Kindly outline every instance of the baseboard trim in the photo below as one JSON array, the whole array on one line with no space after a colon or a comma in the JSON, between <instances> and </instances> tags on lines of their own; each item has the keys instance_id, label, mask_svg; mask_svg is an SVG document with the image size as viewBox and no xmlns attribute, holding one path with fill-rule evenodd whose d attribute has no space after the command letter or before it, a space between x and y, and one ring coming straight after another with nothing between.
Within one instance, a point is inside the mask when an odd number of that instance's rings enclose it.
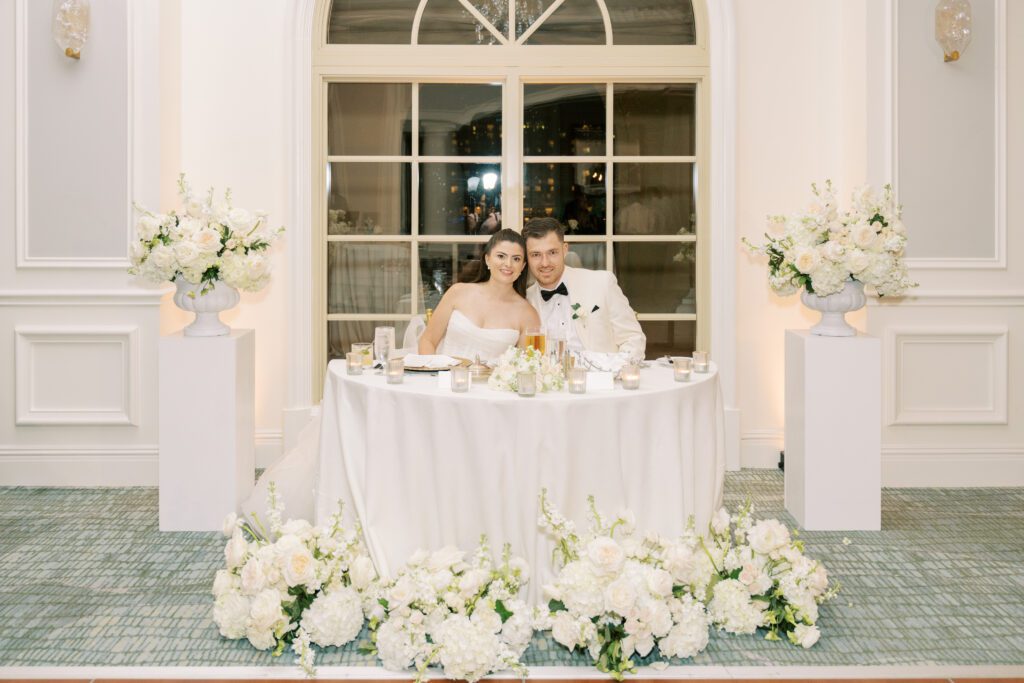
<instances>
[{"instance_id":1,"label":"baseboard trim","mask_svg":"<svg viewBox=\"0 0 1024 683\"><path fill-rule=\"evenodd\" d=\"M257 468L266 468L274 464L281 456L283 452L283 438L281 430L257 430L255 434L255 462Z\"/></svg>"},{"instance_id":2,"label":"baseboard trim","mask_svg":"<svg viewBox=\"0 0 1024 683\"><path fill-rule=\"evenodd\" d=\"M80 448L69 448L50 446L18 446L6 445L0 447L0 486L59 487L111 487L156 486L158 482L158 448L154 446L129 447L115 446Z\"/></svg>"},{"instance_id":3,"label":"baseboard trim","mask_svg":"<svg viewBox=\"0 0 1024 683\"><path fill-rule=\"evenodd\" d=\"M1024 487L1024 446L983 447L882 446L882 485L888 487Z\"/></svg>"},{"instance_id":4,"label":"baseboard trim","mask_svg":"<svg viewBox=\"0 0 1024 683\"><path fill-rule=\"evenodd\" d=\"M740 440L740 463L742 468L763 469L778 469L779 455L784 446L784 430L762 429L764 430L752 430L742 433Z\"/></svg>"}]
</instances>

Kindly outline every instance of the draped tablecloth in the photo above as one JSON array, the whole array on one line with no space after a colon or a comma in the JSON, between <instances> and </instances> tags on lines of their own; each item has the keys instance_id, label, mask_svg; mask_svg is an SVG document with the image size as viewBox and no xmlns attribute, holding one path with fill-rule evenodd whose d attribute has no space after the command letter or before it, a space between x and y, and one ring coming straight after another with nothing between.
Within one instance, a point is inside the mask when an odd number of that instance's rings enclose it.
<instances>
[{"instance_id":1,"label":"draped tablecloth","mask_svg":"<svg viewBox=\"0 0 1024 683\"><path fill-rule=\"evenodd\" d=\"M717 371L695 375L690 383L675 383L670 368L655 366L641 370L641 388L573 395L563 391L527 398L477 385L463 395L440 389L434 375L406 373L403 385L388 385L380 374L347 375L344 361L330 362L325 385L315 495L316 521L322 524L342 500L361 522L372 559L383 576L394 575L416 549L434 550L450 544L471 551L485 533L497 558L505 542L532 566L528 600L540 601L542 585L555 577L551 561L554 545L538 526L538 493L546 487L550 500L581 528L587 524L587 495L594 494L599 509L612 513L624 507L635 513L638 528L674 535L683 531L690 516L703 529L721 502L724 473L723 409Z\"/></svg>"}]
</instances>

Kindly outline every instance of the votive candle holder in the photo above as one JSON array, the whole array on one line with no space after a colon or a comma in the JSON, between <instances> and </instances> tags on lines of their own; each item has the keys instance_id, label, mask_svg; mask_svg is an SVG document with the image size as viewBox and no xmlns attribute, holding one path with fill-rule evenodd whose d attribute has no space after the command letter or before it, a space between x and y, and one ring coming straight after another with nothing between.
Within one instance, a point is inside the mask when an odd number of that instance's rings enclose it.
<instances>
[{"instance_id":1,"label":"votive candle holder","mask_svg":"<svg viewBox=\"0 0 1024 683\"><path fill-rule=\"evenodd\" d=\"M629 390L635 390L639 388L640 382L640 369L638 365L632 364L628 364L623 366L620 372L620 377L623 388Z\"/></svg>"},{"instance_id":2,"label":"votive candle holder","mask_svg":"<svg viewBox=\"0 0 1024 683\"><path fill-rule=\"evenodd\" d=\"M468 367L462 366L452 368L451 373L451 390L455 393L465 393L469 391L471 382L470 372Z\"/></svg>"},{"instance_id":3,"label":"votive candle holder","mask_svg":"<svg viewBox=\"0 0 1024 683\"><path fill-rule=\"evenodd\" d=\"M387 360L385 372L386 374L386 380L388 384L402 384L404 377L404 360L401 358L392 358Z\"/></svg>"},{"instance_id":4,"label":"votive candle holder","mask_svg":"<svg viewBox=\"0 0 1024 683\"><path fill-rule=\"evenodd\" d=\"M346 354L346 369L348 375L358 375L362 374L363 366L362 354L355 352L350 352Z\"/></svg>"},{"instance_id":5,"label":"votive candle holder","mask_svg":"<svg viewBox=\"0 0 1024 683\"><path fill-rule=\"evenodd\" d=\"M521 372L517 374L518 392L519 396L524 397L533 397L536 393L536 374L532 372Z\"/></svg>"},{"instance_id":6,"label":"votive candle holder","mask_svg":"<svg viewBox=\"0 0 1024 683\"><path fill-rule=\"evenodd\" d=\"M574 394L586 394L586 386L587 372L585 368L578 367L574 367L568 370L568 392Z\"/></svg>"},{"instance_id":7,"label":"votive candle holder","mask_svg":"<svg viewBox=\"0 0 1024 683\"><path fill-rule=\"evenodd\" d=\"M709 371L708 353L705 351L693 351L693 371L697 373L705 373Z\"/></svg>"},{"instance_id":8,"label":"votive candle holder","mask_svg":"<svg viewBox=\"0 0 1024 683\"><path fill-rule=\"evenodd\" d=\"M691 380L692 364L692 359L689 357L673 357L672 360L674 379L678 382L687 382Z\"/></svg>"}]
</instances>

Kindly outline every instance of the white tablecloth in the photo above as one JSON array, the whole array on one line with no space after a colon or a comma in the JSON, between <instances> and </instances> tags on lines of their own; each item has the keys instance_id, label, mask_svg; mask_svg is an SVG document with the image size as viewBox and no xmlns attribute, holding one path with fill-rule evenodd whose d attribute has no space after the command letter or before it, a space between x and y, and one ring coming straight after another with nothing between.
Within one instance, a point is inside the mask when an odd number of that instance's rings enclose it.
<instances>
[{"instance_id":1,"label":"white tablecloth","mask_svg":"<svg viewBox=\"0 0 1024 683\"><path fill-rule=\"evenodd\" d=\"M538 527L538 492L546 486L551 501L580 526L586 526L587 495L595 495L599 509L611 512L623 507L634 511L639 527L667 534L680 534L691 515L701 529L721 502L724 473L723 411L717 373L695 374L692 383L675 383L670 368L655 366L642 370L640 389L571 395L564 391L527 398L477 385L466 395L438 389L435 375L407 373L402 385L387 385L382 374L346 375L344 360L329 364L324 396L315 497L318 524L335 511L339 498L359 517L373 560L383 575L393 575L416 549L433 550L451 544L471 551L485 533L496 556L506 542L532 565L529 600L540 600L542 585L554 577L550 562L553 545Z\"/></svg>"}]
</instances>

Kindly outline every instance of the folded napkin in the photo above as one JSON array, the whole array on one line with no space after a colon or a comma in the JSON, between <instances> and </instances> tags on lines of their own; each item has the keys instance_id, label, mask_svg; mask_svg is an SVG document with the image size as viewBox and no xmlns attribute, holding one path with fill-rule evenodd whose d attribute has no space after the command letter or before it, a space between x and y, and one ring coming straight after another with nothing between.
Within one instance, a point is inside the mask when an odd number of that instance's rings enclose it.
<instances>
[{"instance_id":1,"label":"folded napkin","mask_svg":"<svg viewBox=\"0 0 1024 683\"><path fill-rule=\"evenodd\" d=\"M459 364L458 360L449 356L444 355L407 354L404 358L404 362L406 366L420 368L438 369L449 368Z\"/></svg>"},{"instance_id":2,"label":"folded napkin","mask_svg":"<svg viewBox=\"0 0 1024 683\"><path fill-rule=\"evenodd\" d=\"M579 360L578 364L590 370L617 373L630 359L626 353L610 353L590 351L584 351L579 356Z\"/></svg>"}]
</instances>

